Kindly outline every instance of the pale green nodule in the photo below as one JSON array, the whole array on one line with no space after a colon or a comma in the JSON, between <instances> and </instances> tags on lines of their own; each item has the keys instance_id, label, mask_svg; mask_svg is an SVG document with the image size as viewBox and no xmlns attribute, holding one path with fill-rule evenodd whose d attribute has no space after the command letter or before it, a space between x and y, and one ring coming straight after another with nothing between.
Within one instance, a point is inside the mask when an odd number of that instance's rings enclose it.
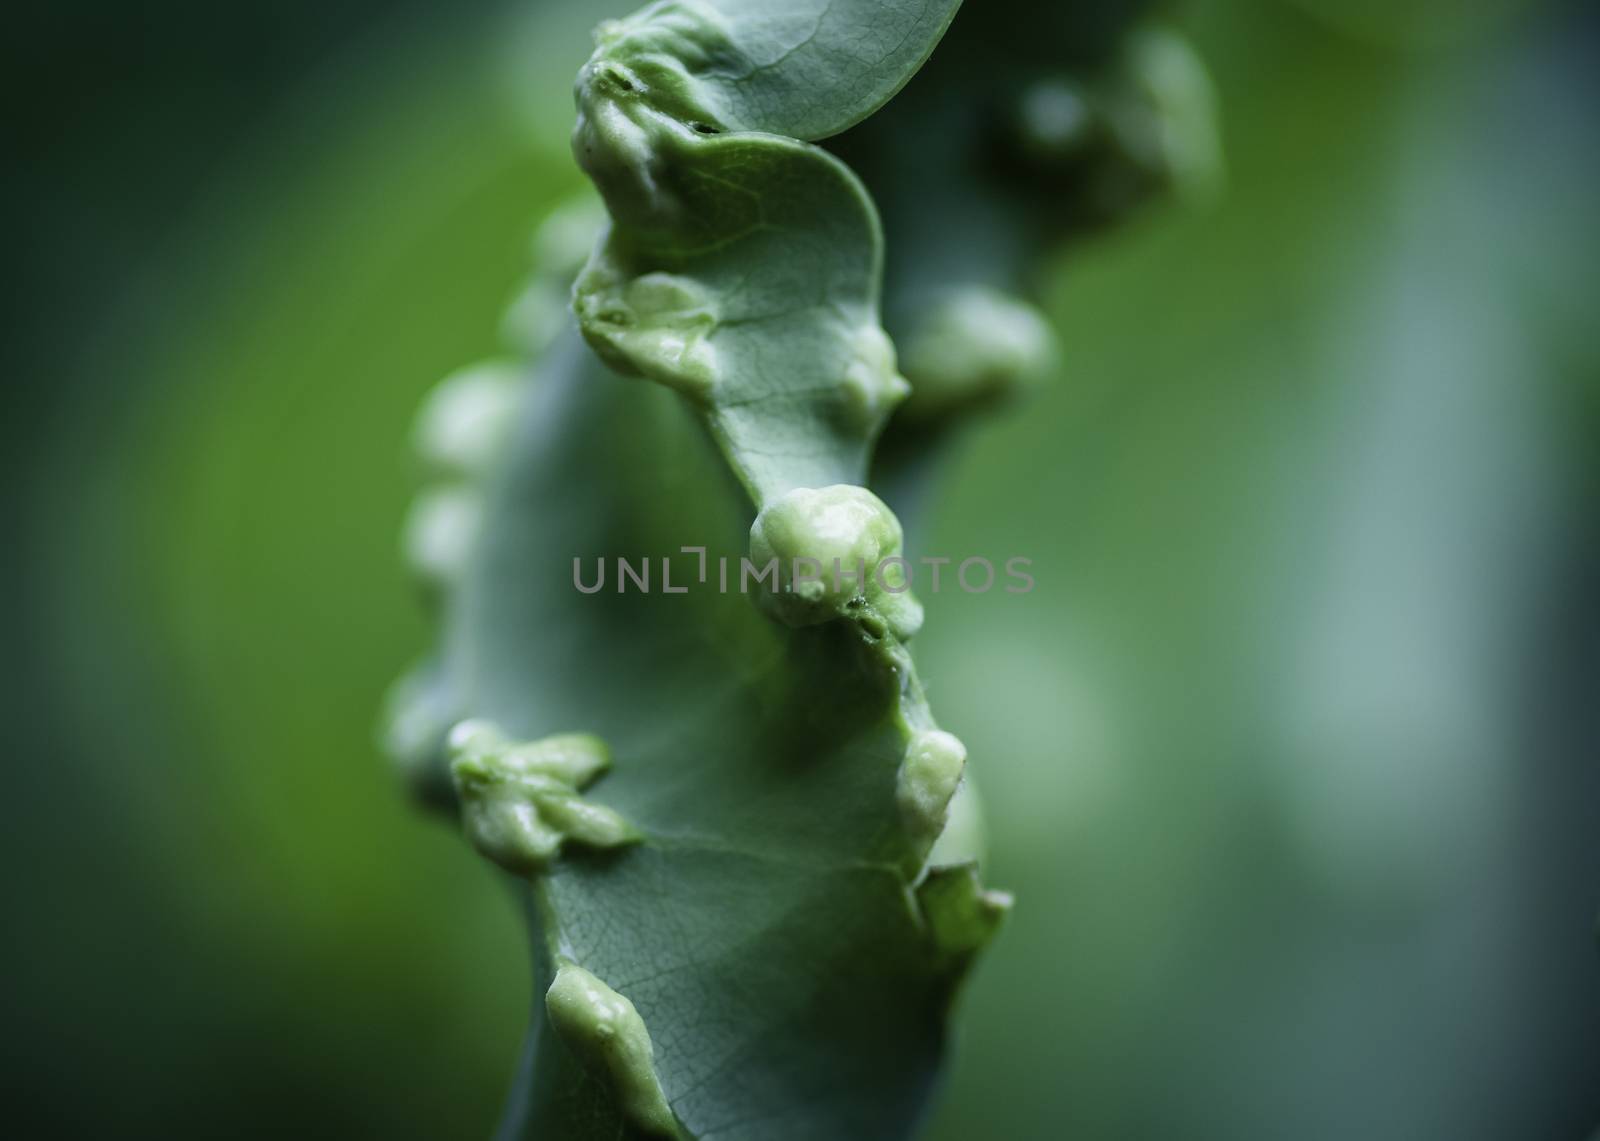
<instances>
[{"instance_id":1,"label":"pale green nodule","mask_svg":"<svg viewBox=\"0 0 1600 1141\"><path fill-rule=\"evenodd\" d=\"M415 498L405 524L403 543L407 561L413 572L424 582L437 587L447 586L457 581L463 572L482 526L484 509L481 493L472 484L446 484L425 490Z\"/></svg>"},{"instance_id":2,"label":"pale green nodule","mask_svg":"<svg viewBox=\"0 0 1600 1141\"><path fill-rule=\"evenodd\" d=\"M463 826L471 842L484 855L512 873L528 876L544 871L569 840L593 848L611 848L639 841L641 835L615 811L581 798L577 793L611 764L604 742L590 735L573 734L520 743L511 741L494 725L480 721L465 721L450 732L451 771L462 810Z\"/></svg>"},{"instance_id":3,"label":"pale green nodule","mask_svg":"<svg viewBox=\"0 0 1600 1141\"><path fill-rule=\"evenodd\" d=\"M418 493L411 506L402 535L406 561L417 578L434 589L446 589L458 581L468 563L484 522L483 479L499 458L509 439L523 389L517 366L506 362L489 362L463 369L440 382L426 398L413 427L414 448L419 458L440 481Z\"/></svg>"},{"instance_id":4,"label":"pale green nodule","mask_svg":"<svg viewBox=\"0 0 1600 1141\"><path fill-rule=\"evenodd\" d=\"M1203 203L1220 194L1226 175L1217 123L1217 97L1209 72L1186 38L1164 27L1149 27L1130 37L1128 65L1139 87L1154 108L1158 149L1173 188L1182 196Z\"/></svg>"},{"instance_id":5,"label":"pale green nodule","mask_svg":"<svg viewBox=\"0 0 1600 1141\"><path fill-rule=\"evenodd\" d=\"M947 807L945 823L926 858L925 865L930 868L970 863L982 867L987 858L987 840L984 809L977 783L970 773L964 775Z\"/></svg>"},{"instance_id":6,"label":"pale green nodule","mask_svg":"<svg viewBox=\"0 0 1600 1141\"><path fill-rule=\"evenodd\" d=\"M956 965L964 964L994 936L1012 906L1012 897L1007 893L983 889L975 864L932 868L915 890L922 916L936 947Z\"/></svg>"},{"instance_id":7,"label":"pale green nodule","mask_svg":"<svg viewBox=\"0 0 1600 1141\"><path fill-rule=\"evenodd\" d=\"M605 223L605 211L596 196L586 191L556 209L538 228L532 244L535 270L506 313L501 326L503 339L530 360L543 356L571 324L571 282L587 260Z\"/></svg>"},{"instance_id":8,"label":"pale green nodule","mask_svg":"<svg viewBox=\"0 0 1600 1141\"><path fill-rule=\"evenodd\" d=\"M438 763L450 730L461 718L453 696L434 663L424 662L415 666L392 685L385 699L385 715L382 722L382 744L415 796L422 802L435 804L446 803L454 796L449 777Z\"/></svg>"},{"instance_id":9,"label":"pale green nodule","mask_svg":"<svg viewBox=\"0 0 1600 1141\"><path fill-rule=\"evenodd\" d=\"M900 524L890 509L867 489L846 484L820 489L797 488L762 509L751 528L750 550L752 562L763 566L776 559L778 588L761 596L765 606L776 618L793 627L807 626L844 618L880 617L896 639L907 640L920 628L924 611L910 592L907 568L900 562L903 539Z\"/></svg>"},{"instance_id":10,"label":"pale green nodule","mask_svg":"<svg viewBox=\"0 0 1600 1141\"><path fill-rule=\"evenodd\" d=\"M712 403L719 374L717 354L710 337L717 324L714 297L694 279L660 272L631 277L600 255L586 270L574 303L589 343L614 368L662 383L698 403Z\"/></svg>"},{"instance_id":11,"label":"pale green nodule","mask_svg":"<svg viewBox=\"0 0 1600 1141\"><path fill-rule=\"evenodd\" d=\"M621 1112L633 1126L651 1136L674 1138L682 1135L664 1094L654 1064L654 1053L648 1029L630 1000L578 965L561 964L545 996L545 1005L552 1025L563 1042L589 1071L614 1091Z\"/></svg>"},{"instance_id":12,"label":"pale green nodule","mask_svg":"<svg viewBox=\"0 0 1600 1141\"><path fill-rule=\"evenodd\" d=\"M911 394L911 385L898 369L896 352L892 341L879 325L863 323L851 330L851 355L847 360L841 384L845 400L844 407L852 427L875 436L888 416Z\"/></svg>"},{"instance_id":13,"label":"pale green nodule","mask_svg":"<svg viewBox=\"0 0 1600 1141\"><path fill-rule=\"evenodd\" d=\"M486 472L493 464L510 435L514 414L521 395L521 367L509 362L490 362L463 369L440 382L426 398L415 427L416 451L425 462L442 475L477 477Z\"/></svg>"},{"instance_id":14,"label":"pale green nodule","mask_svg":"<svg viewBox=\"0 0 1600 1141\"><path fill-rule=\"evenodd\" d=\"M1060 79L1039 81L1023 93L1018 108L1023 145L1036 153L1058 156L1068 156L1080 151L1091 142L1094 126L1094 114L1083 94L1075 86Z\"/></svg>"},{"instance_id":15,"label":"pale green nodule","mask_svg":"<svg viewBox=\"0 0 1600 1141\"><path fill-rule=\"evenodd\" d=\"M1128 212L1153 192L1163 191L1202 204L1217 195L1225 178L1217 120L1217 98L1207 70L1185 37L1158 24L1130 30L1114 55L1093 74L1081 76L1048 75L1031 84L1017 102L1015 127L1020 150L1043 170L1068 175L1086 195L1093 210L1108 219Z\"/></svg>"},{"instance_id":16,"label":"pale green nodule","mask_svg":"<svg viewBox=\"0 0 1600 1141\"><path fill-rule=\"evenodd\" d=\"M1049 372L1057 357L1056 337L1042 314L1033 305L990 288L968 287L938 300L918 323L904 355L904 367L914 386L904 414L920 419L959 413L1016 395Z\"/></svg>"},{"instance_id":17,"label":"pale green nodule","mask_svg":"<svg viewBox=\"0 0 1600 1141\"><path fill-rule=\"evenodd\" d=\"M943 730L926 730L913 735L897 775L897 799L903 821L920 849L932 848L945 829L950 805L961 782L967 756L966 748L958 738Z\"/></svg>"}]
</instances>

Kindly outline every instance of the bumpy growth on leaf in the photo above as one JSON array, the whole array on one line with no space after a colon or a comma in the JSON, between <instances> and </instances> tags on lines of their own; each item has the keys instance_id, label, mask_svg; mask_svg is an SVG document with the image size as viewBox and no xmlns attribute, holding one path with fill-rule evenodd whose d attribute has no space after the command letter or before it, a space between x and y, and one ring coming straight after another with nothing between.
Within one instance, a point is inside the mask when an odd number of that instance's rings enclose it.
<instances>
[{"instance_id":1,"label":"bumpy growth on leaf","mask_svg":"<svg viewBox=\"0 0 1600 1141\"><path fill-rule=\"evenodd\" d=\"M640 835L617 813L601 805L588 802L577 794L611 764L605 745L596 738L580 734L564 735L522 744L510 742L496 726L480 721L463 721L450 732L449 747L453 757L451 768L467 834L478 851L511 872L528 875L543 871L568 841L596 848L610 848L638 841Z\"/></svg>"},{"instance_id":2,"label":"bumpy growth on leaf","mask_svg":"<svg viewBox=\"0 0 1600 1141\"><path fill-rule=\"evenodd\" d=\"M1014 164L1034 162L1027 202L1059 196L1060 164L995 142L924 85L875 115L929 57L957 13L957 0L668 0L599 27L594 53L577 78L574 154L602 198L553 216L538 241L539 272L508 319L508 336L538 363L518 376L498 366L453 377L423 411L418 444L440 482L423 496L407 547L443 610L444 645L392 695L388 744L420 796L455 813L472 844L516 878L531 923L539 994L502 1138L890 1139L909 1136L922 1116L942 1056L947 1014L960 980L1011 904L978 878L976 805L960 740L936 726L906 644L923 624L896 507L912 499L927 458L962 412L998 400L1056 359L1048 326L1016 293L1024 287L1035 212L982 233L1018 191ZM961 23L947 53L959 62L958 107L1017 106L1056 72L997 67L983 43L961 48ZM866 184L896 205L891 231L923 238L921 270L893 275L889 327L904 329L908 383L880 312L884 234ZM1130 40L1119 34L1083 65L1085 89L1116 91ZM1077 161L1108 180L1128 157L1110 144ZM951 259L948 239L971 217L981 258ZM578 563L598 561L601 587L576 589ZM615 557L630 556L632 577L604 578ZM749 597L738 589L746 566L760 572ZM573 279L571 318L557 300Z\"/></svg>"},{"instance_id":3,"label":"bumpy growth on leaf","mask_svg":"<svg viewBox=\"0 0 1600 1141\"><path fill-rule=\"evenodd\" d=\"M614 1094L617 1108L628 1125L653 1136L676 1137L680 1130L666 1099L653 1063L653 1047L647 1029L632 1003L585 969L566 962L559 967L545 997L546 1011L558 1035L591 1072L602 1076Z\"/></svg>"},{"instance_id":4,"label":"bumpy growth on leaf","mask_svg":"<svg viewBox=\"0 0 1600 1141\"><path fill-rule=\"evenodd\" d=\"M871 100L892 93L885 69L899 59L915 67L956 6L948 2L943 21L905 16L902 36L872 19L894 5L819 3L809 22L766 15L769 5L671 0L600 28L597 50L578 79L574 151L607 203L612 227L576 283L575 306L584 337L617 372L656 380L690 398L758 503L794 489L864 481L869 448L891 410L909 392L877 315L882 243L875 211L856 177L837 158L787 135L797 126L828 134L872 110ZM885 46L878 58L857 56L863 27L884 44L925 43L920 54ZM819 68L829 75L838 102L814 88L801 102L793 94ZM832 70L842 60L850 61L849 76Z\"/></svg>"}]
</instances>

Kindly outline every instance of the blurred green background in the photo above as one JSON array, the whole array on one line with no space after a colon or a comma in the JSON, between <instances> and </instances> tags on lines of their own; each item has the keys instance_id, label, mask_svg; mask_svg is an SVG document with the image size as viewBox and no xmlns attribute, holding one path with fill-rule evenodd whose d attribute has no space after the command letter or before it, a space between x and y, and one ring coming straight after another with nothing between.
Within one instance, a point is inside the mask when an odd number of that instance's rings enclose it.
<instances>
[{"instance_id":1,"label":"blurred green background","mask_svg":"<svg viewBox=\"0 0 1600 1141\"><path fill-rule=\"evenodd\" d=\"M1016 890L1020 906L971 986L934 1138L1573 1139L1600 1123L1600 607L1600 400L1600 22L1592 5L1483 0L1195 0L1183 14L1221 89L1230 193L1210 211L1162 210L1061 256L1048 283L1067 363L1035 405L987 424L944 474L930 548L1034 558L1039 590L1012 600L940 594L918 650L942 721L969 742L994 826L990 882ZM465 843L411 810L372 741L380 694L431 638L398 554L398 526L415 486L408 421L422 393L447 371L498 351L497 322L522 273L532 225L580 180L566 152L570 80L606 3L306 3L222 9L181 0L147 11L95 2L16 15L4 69L18 118L4 192L15 223L3 428L7 519L6 1098L24 1136L485 1136L497 1112L530 997L518 917Z\"/></svg>"}]
</instances>

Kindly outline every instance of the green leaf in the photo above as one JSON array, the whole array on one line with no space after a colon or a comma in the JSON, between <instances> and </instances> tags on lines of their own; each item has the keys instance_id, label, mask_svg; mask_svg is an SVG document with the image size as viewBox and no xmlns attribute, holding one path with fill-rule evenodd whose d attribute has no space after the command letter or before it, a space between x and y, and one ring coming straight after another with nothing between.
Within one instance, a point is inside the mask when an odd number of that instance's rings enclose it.
<instances>
[{"instance_id":1,"label":"green leaf","mask_svg":"<svg viewBox=\"0 0 1600 1141\"><path fill-rule=\"evenodd\" d=\"M884 239L863 184L839 158L809 143L865 117L910 79L952 19L956 3L765 2L663 3L602 27L578 82L574 153L601 193L610 221L572 290L582 345L562 338L505 424L503 389L474 386L486 402L435 401L473 431L422 430L421 439L499 441L493 464L474 456L441 501L463 507L412 547L446 583L447 638L442 660L401 693L394 738L422 792L454 799L471 842L525 885L540 993L503 1137L900 1138L915 1129L937 1074L952 995L1011 902L981 886L970 845L976 822L945 832L968 760L962 743L936 726L906 646L924 618L901 569L902 525L863 484L884 422L909 391L878 313ZM1050 357L1049 335L1032 310L994 289L969 288L935 307L915 358L927 381L922 418L942 418L999 392ZM530 290L536 331L553 290L549 276Z\"/></svg>"},{"instance_id":2,"label":"green leaf","mask_svg":"<svg viewBox=\"0 0 1600 1141\"><path fill-rule=\"evenodd\" d=\"M627 821L643 839L620 849L571 844L524 888L538 933L541 995L561 964L584 970L630 1002L652 1041L652 1072L685 1135L778 1138L906 1136L920 1114L943 1046L943 1015L974 947L970 898L920 900L914 889L961 765L913 763L949 735L906 723L906 663L846 620L787 628L767 619L747 595L717 593L718 560L741 558L750 510L681 405L665 390L618 378L566 342L528 388L507 463L487 488L489 526L449 602L451 635L445 667L455 715L483 718L515 739L584 732L606 742L613 766L583 793ZM506 1137L653 1135L627 1116L617 1082L537 1007L518 1097L508 1111ZM708 585L697 583L698 555L673 559L673 582L695 587L685 595L619 593L610 567L603 592L586 597L573 587L572 551L584 556L583 583L594 584L593 555L674 551L685 543L708 546Z\"/></svg>"},{"instance_id":3,"label":"green leaf","mask_svg":"<svg viewBox=\"0 0 1600 1141\"><path fill-rule=\"evenodd\" d=\"M893 350L877 321L881 241L876 216L858 182L840 162L808 145L771 136L694 137L666 128L656 140L655 202L635 211L619 206L612 234L577 283L577 310L585 335L613 368L666 383L706 412L710 428L758 502L797 488L863 482L868 450L889 410L909 391L895 369ZM624 193L608 178L609 200L621 202Z\"/></svg>"},{"instance_id":4,"label":"green leaf","mask_svg":"<svg viewBox=\"0 0 1600 1141\"><path fill-rule=\"evenodd\" d=\"M922 1113L942 1049L945 1015L960 977L1010 901L983 893L970 869L952 878L926 866L964 775L966 749L934 724L905 645L923 619L901 568L901 524L862 484L877 432L907 389L877 315L882 239L872 202L838 158L778 131L826 133L865 113L906 81L956 7L837 4L816 6L806 28L751 5L660 5L604 28L579 80L574 152L603 195L612 225L576 281L573 309L599 361L569 342L558 346L519 409L507 412L503 388L454 383L433 403L419 439L484 441L425 502L462 503L459 526L422 526L415 556L447 586L447 645L441 662L401 690L392 734L420 790L439 797L441 739L466 833L487 857L527 882L543 1007L535 1010L519 1088L502 1127L506 1137L906 1137ZM831 581L806 578L801 561L832 569ZM704 445L709 432L736 480Z\"/></svg>"},{"instance_id":5,"label":"green leaf","mask_svg":"<svg viewBox=\"0 0 1600 1141\"><path fill-rule=\"evenodd\" d=\"M664 0L625 20L607 22L596 32L601 54L632 69L656 89L665 73L678 72L669 86L699 107L702 120L735 131L759 131L811 141L828 137L867 117L889 100L927 60L959 9L961 0L790 0L779 5L768 0Z\"/></svg>"},{"instance_id":6,"label":"green leaf","mask_svg":"<svg viewBox=\"0 0 1600 1141\"><path fill-rule=\"evenodd\" d=\"M695 403L758 505L796 488L862 483L869 449L891 408L909 392L877 316L883 243L875 211L853 173L825 151L778 133L795 124L753 95L743 78L732 89L753 97L732 115L722 83L734 58L767 50L790 19L750 14L728 19L704 5L671 3L601 28L597 49L578 77L574 154L604 196L613 228L577 282L575 307L586 338L615 369L669 385ZM837 5L813 20L815 37L751 77L780 77L813 68L850 11L862 22L870 11L894 5ZM853 55L808 98L855 106L860 56ZM873 68L873 83L900 85L923 56L913 52L892 57L903 73ZM752 45L728 38L743 28L753 37Z\"/></svg>"}]
</instances>

